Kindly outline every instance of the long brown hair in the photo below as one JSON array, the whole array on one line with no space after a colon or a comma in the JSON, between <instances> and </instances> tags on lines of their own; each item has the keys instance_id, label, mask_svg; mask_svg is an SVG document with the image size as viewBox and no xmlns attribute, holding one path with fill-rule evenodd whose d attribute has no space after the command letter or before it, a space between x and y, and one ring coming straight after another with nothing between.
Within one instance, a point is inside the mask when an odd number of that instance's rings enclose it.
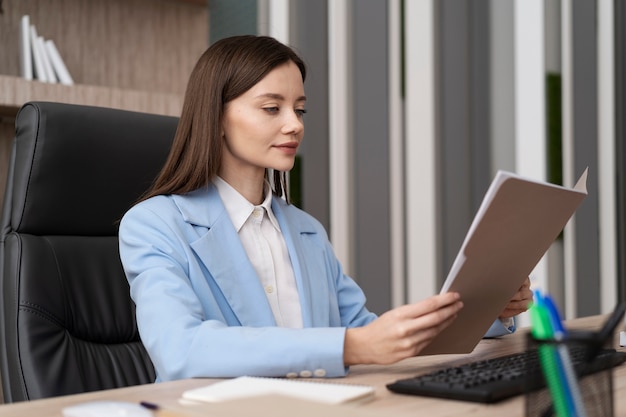
<instances>
[{"instance_id":1,"label":"long brown hair","mask_svg":"<svg viewBox=\"0 0 626 417\"><path fill-rule=\"evenodd\" d=\"M304 83L306 75L306 65L294 50L271 37L263 36L244 35L226 38L216 42L203 53L196 64L189 78L181 115L170 152L164 165L154 183L141 200L157 195L182 194L207 186L219 171L222 158L222 145L221 128L225 104L241 95L251 88L275 68L290 61L294 62L299 68ZM288 198L286 187L286 172L275 171L272 184L274 194ZM266 169L266 180L269 175Z\"/></svg>"}]
</instances>

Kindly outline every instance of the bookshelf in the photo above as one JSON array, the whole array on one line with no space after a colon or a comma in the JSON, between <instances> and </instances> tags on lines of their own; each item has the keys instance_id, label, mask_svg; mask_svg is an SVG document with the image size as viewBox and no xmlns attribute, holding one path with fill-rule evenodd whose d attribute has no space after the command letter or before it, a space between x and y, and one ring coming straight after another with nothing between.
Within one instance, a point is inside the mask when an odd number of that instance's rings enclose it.
<instances>
[{"instance_id":1,"label":"bookshelf","mask_svg":"<svg viewBox=\"0 0 626 417\"><path fill-rule=\"evenodd\" d=\"M208 46L208 0L2 0L3 12L0 17L0 199L4 192L15 115L24 102L36 100L92 105L176 116L179 114L188 77L196 61ZM28 15L41 36L54 41L76 85L68 86L24 80L20 76L19 34L22 15Z\"/></svg>"},{"instance_id":2,"label":"bookshelf","mask_svg":"<svg viewBox=\"0 0 626 417\"><path fill-rule=\"evenodd\" d=\"M84 85L79 84L71 86L30 81L14 76L0 75L0 115L10 120L14 118L21 105L29 101L57 101L74 104L85 104L98 106L109 107L153 113L178 116L182 103L182 94L173 92L143 91L126 89L115 87Z\"/></svg>"}]
</instances>

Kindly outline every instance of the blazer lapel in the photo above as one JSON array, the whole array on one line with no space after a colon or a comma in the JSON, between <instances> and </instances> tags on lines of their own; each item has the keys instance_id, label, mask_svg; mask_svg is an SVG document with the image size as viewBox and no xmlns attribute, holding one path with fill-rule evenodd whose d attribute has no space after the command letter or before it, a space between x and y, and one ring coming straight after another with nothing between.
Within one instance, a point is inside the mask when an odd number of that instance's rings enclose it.
<instances>
[{"instance_id":1,"label":"blazer lapel","mask_svg":"<svg viewBox=\"0 0 626 417\"><path fill-rule=\"evenodd\" d=\"M194 192L188 196L179 196L177 203L187 222L201 227L200 236L196 241L190 242L190 246L207 269L210 275L207 279L213 279L220 288L230 307L242 326L260 327L276 325L272 312L257 274L248 258L238 235L215 188L212 186L200 193Z\"/></svg>"},{"instance_id":2,"label":"blazer lapel","mask_svg":"<svg viewBox=\"0 0 626 417\"><path fill-rule=\"evenodd\" d=\"M299 212L295 207L289 206L282 200L278 198L273 198L272 208L281 228L293 267L300 299L303 323L304 327L326 327L330 325L331 300L335 299L334 289L329 287L328 271L324 262L326 258L315 227L310 220Z\"/></svg>"}]
</instances>

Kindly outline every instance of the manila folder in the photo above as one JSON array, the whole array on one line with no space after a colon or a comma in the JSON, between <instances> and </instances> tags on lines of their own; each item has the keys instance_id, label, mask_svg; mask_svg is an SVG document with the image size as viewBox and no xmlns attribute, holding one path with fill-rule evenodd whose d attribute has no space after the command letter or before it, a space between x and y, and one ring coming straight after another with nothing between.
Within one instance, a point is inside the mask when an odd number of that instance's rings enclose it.
<instances>
[{"instance_id":1,"label":"manila folder","mask_svg":"<svg viewBox=\"0 0 626 417\"><path fill-rule=\"evenodd\" d=\"M421 351L420 355L459 353L468 353L472 351L558 236L581 203L587 195L586 184L587 168L573 189L524 178L506 171L499 171L489 187L442 289L442 293L450 291L459 293L464 306L453 323L436 336L429 345Z\"/></svg>"}]
</instances>

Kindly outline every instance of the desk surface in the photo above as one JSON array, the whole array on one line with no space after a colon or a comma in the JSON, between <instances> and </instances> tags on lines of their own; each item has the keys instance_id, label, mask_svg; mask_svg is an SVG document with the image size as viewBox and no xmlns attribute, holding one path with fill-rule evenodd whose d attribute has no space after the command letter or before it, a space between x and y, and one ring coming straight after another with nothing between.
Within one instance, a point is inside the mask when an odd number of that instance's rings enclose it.
<instances>
[{"instance_id":1,"label":"desk surface","mask_svg":"<svg viewBox=\"0 0 626 417\"><path fill-rule=\"evenodd\" d=\"M489 405L396 394L387 390L386 384L402 378L406 378L438 368L520 351L524 349L526 330L522 329L515 334L496 339L483 340L470 355L441 355L411 358L389 366L362 365L353 367L346 378L332 380L333 383L359 384L370 385L377 389L374 401L354 406L327 406L329 411L325 417L342 416L366 416L387 415L414 417L419 409L419 414L431 417L456 416L503 416L512 417L524 415L524 398L521 396L495 404ZM165 383L144 385L12 404L0 405L0 415L4 417L61 417L63 407L88 401L111 400L136 402L145 401L156 403L167 409L182 409L178 401L184 390L207 385L218 380L208 379L189 379ZM270 407L273 416L290 415L286 413L277 413L280 398L273 398L269 402L244 400L228 405L209 404L202 407L202 415L218 416L223 415L248 415L252 411L263 416L262 407ZM626 365L614 369L614 400L616 415L626 415ZM568 321L569 328L598 328L606 316L596 316ZM285 403L283 409L291 408L291 412L300 405L299 410L308 409L308 403ZM323 409L314 407L308 411L314 415ZM298 411L298 417L305 417L309 414Z\"/></svg>"}]
</instances>

